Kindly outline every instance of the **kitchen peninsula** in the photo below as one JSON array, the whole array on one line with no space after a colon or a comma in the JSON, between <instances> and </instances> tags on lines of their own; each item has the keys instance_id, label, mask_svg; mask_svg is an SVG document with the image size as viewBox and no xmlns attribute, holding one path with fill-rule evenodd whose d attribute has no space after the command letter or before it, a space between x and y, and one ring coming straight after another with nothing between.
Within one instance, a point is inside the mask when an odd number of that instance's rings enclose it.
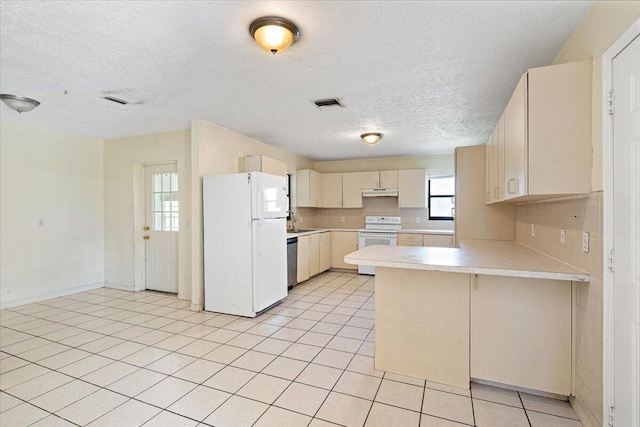
<instances>
[{"instance_id":1,"label":"kitchen peninsula","mask_svg":"<svg viewBox=\"0 0 640 427\"><path fill-rule=\"evenodd\" d=\"M345 256L345 263L376 266L375 291L375 368L459 387L469 388L470 378L515 387L566 396L572 393L572 282L589 282L590 275L513 241L463 240L458 248L387 246L371 246Z\"/></svg>"}]
</instances>

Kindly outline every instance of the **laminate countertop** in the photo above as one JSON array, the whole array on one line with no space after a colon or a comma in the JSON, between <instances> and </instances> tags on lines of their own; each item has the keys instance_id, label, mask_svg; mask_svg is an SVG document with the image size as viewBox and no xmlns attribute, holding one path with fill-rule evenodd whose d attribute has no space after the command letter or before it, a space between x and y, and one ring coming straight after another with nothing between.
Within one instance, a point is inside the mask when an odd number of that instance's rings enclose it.
<instances>
[{"instance_id":1,"label":"laminate countertop","mask_svg":"<svg viewBox=\"0 0 640 427\"><path fill-rule=\"evenodd\" d=\"M475 274L533 278L589 282L590 274L513 241L460 240L460 248L421 247L403 246L369 246L344 256L345 263L352 264L396 268Z\"/></svg>"}]
</instances>

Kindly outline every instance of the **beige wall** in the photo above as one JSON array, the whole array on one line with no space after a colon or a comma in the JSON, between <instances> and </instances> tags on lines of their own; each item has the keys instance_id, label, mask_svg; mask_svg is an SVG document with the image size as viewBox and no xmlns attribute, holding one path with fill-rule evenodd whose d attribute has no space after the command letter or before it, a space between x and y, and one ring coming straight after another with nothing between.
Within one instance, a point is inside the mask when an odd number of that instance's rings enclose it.
<instances>
[{"instance_id":1,"label":"beige wall","mask_svg":"<svg viewBox=\"0 0 640 427\"><path fill-rule=\"evenodd\" d=\"M135 251L136 247L143 250L142 240L137 239L134 227L134 213L138 208L139 191L134 198L134 188L138 191L143 180L144 165L172 162L177 162L178 175L180 180L179 196L180 214L180 228L178 240L179 268L179 298L190 299L191 294L190 277L190 220L191 216L190 177L190 130L179 130L170 132L143 135L109 140L104 142L105 224L105 281L107 286L133 290L143 289L142 273L144 268L144 253Z\"/></svg>"},{"instance_id":2,"label":"beige wall","mask_svg":"<svg viewBox=\"0 0 640 427\"><path fill-rule=\"evenodd\" d=\"M454 225L453 221L428 221L428 208L398 208L398 198L363 198L363 208L353 209L298 208L297 215L303 220L299 227L354 228L364 228L365 216L402 216L404 229L444 229L453 230ZM314 162L313 169L322 173L354 172L388 170L413 169L426 169L428 174L454 174L454 155L439 155L437 156L424 156L377 158L318 162ZM420 223L416 225L416 218L420 218ZM341 222L343 216L345 221Z\"/></svg>"},{"instance_id":3,"label":"beige wall","mask_svg":"<svg viewBox=\"0 0 640 427\"><path fill-rule=\"evenodd\" d=\"M593 58L593 85L592 89L593 105L592 131L593 151L592 191L602 191L602 62L601 57L604 52L630 25L640 17L640 1L597 1L570 37L552 63L559 64Z\"/></svg>"},{"instance_id":4,"label":"beige wall","mask_svg":"<svg viewBox=\"0 0 640 427\"><path fill-rule=\"evenodd\" d=\"M319 172L325 173L340 172L350 172L405 169L426 169L428 174L453 174L454 170L454 155L439 155L437 156L423 156L401 157L378 158L317 162L313 162L313 169Z\"/></svg>"},{"instance_id":5,"label":"beige wall","mask_svg":"<svg viewBox=\"0 0 640 427\"><path fill-rule=\"evenodd\" d=\"M103 286L104 277L103 147L103 140L66 134L3 121L0 126L0 308L36 301ZM44 219L44 227L38 227L38 218Z\"/></svg>"},{"instance_id":6,"label":"beige wall","mask_svg":"<svg viewBox=\"0 0 640 427\"><path fill-rule=\"evenodd\" d=\"M192 309L197 310L202 309L203 299L203 269L202 258L203 254L202 241L202 181L201 176L234 173L238 173L238 159L246 155L257 154L264 155L287 163L288 172L294 174L297 169L311 168L313 164L309 160L291 153L270 146L234 131L207 122L203 120L192 120L191 159L193 165L198 165L197 169L192 169L192 190L194 195L192 206L192 238L191 245L193 257L191 266L192 282ZM292 194L295 194L295 181L293 179ZM295 199L291 202L295 206Z\"/></svg>"},{"instance_id":7,"label":"beige wall","mask_svg":"<svg viewBox=\"0 0 640 427\"><path fill-rule=\"evenodd\" d=\"M522 205L518 206L516 212L516 240L584 270L592 274L592 282L574 284L575 303L574 307L575 329L574 337L576 373L575 377L576 395L570 400L585 426L601 426L603 422L603 372L602 315L603 310L602 199L602 54L630 25L640 17L640 2L624 1L597 1L560 51L553 63L557 64L593 58L593 109L592 130L593 152L592 187L594 192L589 197L580 199ZM582 250L581 235L584 230L591 234L591 251L587 255ZM559 244L560 228L567 228L567 239L565 247ZM536 238L530 238L529 228L531 223L536 223Z\"/></svg>"}]
</instances>

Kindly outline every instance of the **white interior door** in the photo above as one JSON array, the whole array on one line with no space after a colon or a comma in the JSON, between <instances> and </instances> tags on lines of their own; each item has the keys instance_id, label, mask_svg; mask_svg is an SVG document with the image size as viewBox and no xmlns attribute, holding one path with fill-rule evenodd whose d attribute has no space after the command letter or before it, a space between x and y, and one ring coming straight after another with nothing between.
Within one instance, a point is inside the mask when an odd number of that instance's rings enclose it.
<instances>
[{"instance_id":1,"label":"white interior door","mask_svg":"<svg viewBox=\"0 0 640 427\"><path fill-rule=\"evenodd\" d=\"M613 245L614 249L613 266L614 322L614 403L615 407L614 426L640 426L640 249L640 38L637 38L613 60L613 96L615 104L613 122Z\"/></svg>"},{"instance_id":2,"label":"white interior door","mask_svg":"<svg viewBox=\"0 0 640 427\"><path fill-rule=\"evenodd\" d=\"M145 166L145 237L145 289L174 293L178 293L178 235L179 225L178 176L175 164Z\"/></svg>"}]
</instances>

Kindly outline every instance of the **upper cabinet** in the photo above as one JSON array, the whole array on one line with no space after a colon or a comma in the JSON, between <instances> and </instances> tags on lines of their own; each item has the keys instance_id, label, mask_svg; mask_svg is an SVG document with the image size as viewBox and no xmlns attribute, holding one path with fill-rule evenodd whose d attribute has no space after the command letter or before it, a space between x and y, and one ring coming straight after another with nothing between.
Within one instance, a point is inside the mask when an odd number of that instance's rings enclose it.
<instances>
[{"instance_id":1,"label":"upper cabinet","mask_svg":"<svg viewBox=\"0 0 640 427\"><path fill-rule=\"evenodd\" d=\"M362 190L396 189L398 188L398 170L390 170L388 171L372 171L362 172Z\"/></svg>"},{"instance_id":2,"label":"upper cabinet","mask_svg":"<svg viewBox=\"0 0 640 427\"><path fill-rule=\"evenodd\" d=\"M485 190L489 192L488 203L506 200L520 201L544 199L565 195L589 193L591 189L592 149L591 129L592 61L584 61L531 69L521 77L507 106L487 149L485 161L491 170L486 174L489 182ZM503 139L499 138L502 130Z\"/></svg>"},{"instance_id":3,"label":"upper cabinet","mask_svg":"<svg viewBox=\"0 0 640 427\"><path fill-rule=\"evenodd\" d=\"M504 200L504 186L502 185L504 172L504 113L500 118L498 123L494 129L490 138L486 145L486 204Z\"/></svg>"},{"instance_id":4,"label":"upper cabinet","mask_svg":"<svg viewBox=\"0 0 640 427\"><path fill-rule=\"evenodd\" d=\"M342 173L324 173L322 176L322 207L329 208L341 208L343 203Z\"/></svg>"},{"instance_id":5,"label":"upper cabinet","mask_svg":"<svg viewBox=\"0 0 640 427\"><path fill-rule=\"evenodd\" d=\"M347 208L363 208L362 193L362 177L363 173L360 172L342 173L342 200L343 202L342 207Z\"/></svg>"},{"instance_id":6,"label":"upper cabinet","mask_svg":"<svg viewBox=\"0 0 640 427\"><path fill-rule=\"evenodd\" d=\"M426 208L427 174L425 169L414 169L410 170L398 170L398 207L403 208Z\"/></svg>"},{"instance_id":7,"label":"upper cabinet","mask_svg":"<svg viewBox=\"0 0 640 427\"><path fill-rule=\"evenodd\" d=\"M318 172L308 169L303 169L296 172L296 203L297 207L322 207L322 175Z\"/></svg>"}]
</instances>

